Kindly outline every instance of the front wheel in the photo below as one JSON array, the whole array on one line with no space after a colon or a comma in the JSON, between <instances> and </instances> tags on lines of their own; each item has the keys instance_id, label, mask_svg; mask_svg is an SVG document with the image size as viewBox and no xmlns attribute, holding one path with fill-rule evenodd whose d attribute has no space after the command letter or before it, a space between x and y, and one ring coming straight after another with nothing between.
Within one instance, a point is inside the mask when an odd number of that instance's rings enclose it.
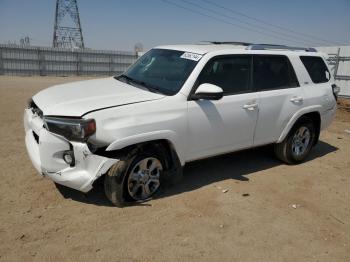
<instances>
[{"instance_id":1,"label":"front wheel","mask_svg":"<svg viewBox=\"0 0 350 262\"><path fill-rule=\"evenodd\" d=\"M275 153L278 158L283 161L289 164L297 164L305 160L309 153L315 141L316 133L314 122L310 118L304 117L297 121L297 122L290 131L287 136L282 142L275 145Z\"/></svg>"},{"instance_id":2,"label":"front wheel","mask_svg":"<svg viewBox=\"0 0 350 262\"><path fill-rule=\"evenodd\" d=\"M136 153L130 155L123 160L116 163L109 171L106 175L104 183L105 193L108 199L115 205L121 207L128 203L135 202L141 202L150 199L159 189L161 185L161 179L163 171L165 168L165 163L164 159L160 153L156 151L151 150L149 151Z\"/></svg>"},{"instance_id":3,"label":"front wheel","mask_svg":"<svg viewBox=\"0 0 350 262\"><path fill-rule=\"evenodd\" d=\"M131 167L131 171L127 176L126 186L128 195L135 201L143 201L150 198L154 194L155 194L160 186L160 175L163 170L163 166L160 160L155 157L150 157L144 156L134 160L136 160Z\"/></svg>"}]
</instances>

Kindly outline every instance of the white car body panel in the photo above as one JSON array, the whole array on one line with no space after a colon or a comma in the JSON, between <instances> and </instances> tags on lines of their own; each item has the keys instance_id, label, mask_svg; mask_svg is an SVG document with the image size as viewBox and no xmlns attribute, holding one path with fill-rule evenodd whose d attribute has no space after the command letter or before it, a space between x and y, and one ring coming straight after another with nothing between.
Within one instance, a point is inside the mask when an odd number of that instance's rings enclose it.
<instances>
[{"instance_id":1,"label":"white car body panel","mask_svg":"<svg viewBox=\"0 0 350 262\"><path fill-rule=\"evenodd\" d=\"M107 148L108 151L116 150L136 143L132 141L144 142L159 139L169 140L176 150L181 163L184 165L186 160L187 114L187 110L186 97L180 94L173 96L169 96L159 100L127 105L119 107L114 107L107 109L88 113L85 118L94 118L98 127L95 135L90 139L99 143L110 145ZM164 108L160 112L159 108Z\"/></svg>"},{"instance_id":2,"label":"white car body panel","mask_svg":"<svg viewBox=\"0 0 350 262\"><path fill-rule=\"evenodd\" d=\"M317 105L314 106L304 107L298 111L292 116L291 116L289 120L286 124L281 133L277 141L276 141L277 143L282 142L287 135L289 131L295 123L302 115L313 112L319 112L319 111L321 108L321 106Z\"/></svg>"},{"instance_id":3,"label":"white car body panel","mask_svg":"<svg viewBox=\"0 0 350 262\"><path fill-rule=\"evenodd\" d=\"M255 132L254 141L255 146L262 145L270 143L275 141L279 138L282 131L288 122L300 109L304 107L304 101L296 102L292 102L293 98L303 98L303 90L299 87L295 88L290 88L278 90L274 90L264 91L258 92L259 102L259 114Z\"/></svg>"},{"instance_id":4,"label":"white car body panel","mask_svg":"<svg viewBox=\"0 0 350 262\"><path fill-rule=\"evenodd\" d=\"M105 147L106 152L122 149L131 145L154 140L167 140L177 154L181 164L198 159L260 145L279 142L284 139L295 122L305 113L318 112L321 118L321 129L325 128L332 122L336 109L336 103L330 86L333 80L323 84L313 84L308 73L298 57L302 55L323 56L320 52L248 50L230 45L182 45L157 47L163 49L171 49L200 54L202 57L177 94L168 96L156 93L124 83L113 78L98 79L55 86L44 90L34 96L33 100L46 116L71 116L95 119L97 128L95 134L88 139L97 146ZM188 98L199 75L206 63L215 56L232 54L281 54L289 57L301 87L247 93L225 96L219 100L192 100ZM43 120L29 109L25 109L24 121L26 145L31 161L38 172L47 176L56 182L84 192L89 191L97 178L107 172L110 167L119 160L98 155L91 152L85 143L73 142L47 131L43 125ZM76 160L75 167L68 166L62 158L62 151L73 149ZM37 142L33 133L39 137Z\"/></svg>"},{"instance_id":5,"label":"white car body panel","mask_svg":"<svg viewBox=\"0 0 350 262\"><path fill-rule=\"evenodd\" d=\"M143 89L134 87L122 82L118 81L112 77L107 78L90 80L58 85L51 87L41 91L33 97L34 102L40 105L40 109L47 115L74 116L81 116L86 113L98 109L118 106L128 104L136 103L164 98L164 95L153 93Z\"/></svg>"},{"instance_id":6,"label":"white car body panel","mask_svg":"<svg viewBox=\"0 0 350 262\"><path fill-rule=\"evenodd\" d=\"M201 158L215 155L223 152L227 152L247 148L252 146L255 126L257 120L258 112L257 108L244 108L245 105L258 103L257 93L249 93L240 95L225 96L221 99L216 101L203 100L195 101L188 101L188 142L187 153L188 151L187 161L195 160Z\"/></svg>"}]
</instances>

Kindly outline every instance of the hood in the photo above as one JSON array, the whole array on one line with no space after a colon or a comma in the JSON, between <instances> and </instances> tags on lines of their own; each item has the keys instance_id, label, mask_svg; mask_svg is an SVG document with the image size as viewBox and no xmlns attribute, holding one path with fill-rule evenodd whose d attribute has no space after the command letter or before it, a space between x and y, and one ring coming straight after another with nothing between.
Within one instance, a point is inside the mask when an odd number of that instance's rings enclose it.
<instances>
[{"instance_id":1,"label":"hood","mask_svg":"<svg viewBox=\"0 0 350 262\"><path fill-rule=\"evenodd\" d=\"M75 82L53 86L41 91L34 96L33 100L38 107L42 110L44 115L69 116L81 116L89 112L105 108L124 105L127 104L143 102L163 98L164 95L155 93L136 87L127 84L110 77L111 78L98 79Z\"/></svg>"}]
</instances>

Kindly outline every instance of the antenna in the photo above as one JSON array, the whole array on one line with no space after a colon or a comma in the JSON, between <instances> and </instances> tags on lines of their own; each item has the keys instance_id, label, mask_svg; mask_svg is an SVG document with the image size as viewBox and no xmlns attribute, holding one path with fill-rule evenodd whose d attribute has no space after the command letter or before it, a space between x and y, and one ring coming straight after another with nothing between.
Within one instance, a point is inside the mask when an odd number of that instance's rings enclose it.
<instances>
[{"instance_id":1,"label":"antenna","mask_svg":"<svg viewBox=\"0 0 350 262\"><path fill-rule=\"evenodd\" d=\"M79 14L77 3L77 0L57 0L56 3L55 19L53 41L53 47L58 48L80 49L84 48L84 44Z\"/></svg>"}]
</instances>

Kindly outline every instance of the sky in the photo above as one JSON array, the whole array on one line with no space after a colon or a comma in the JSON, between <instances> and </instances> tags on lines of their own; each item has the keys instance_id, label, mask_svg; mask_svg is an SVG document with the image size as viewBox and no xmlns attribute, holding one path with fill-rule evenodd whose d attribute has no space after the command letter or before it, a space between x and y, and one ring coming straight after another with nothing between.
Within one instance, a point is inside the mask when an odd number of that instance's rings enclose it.
<instances>
[{"instance_id":1,"label":"sky","mask_svg":"<svg viewBox=\"0 0 350 262\"><path fill-rule=\"evenodd\" d=\"M87 0L77 0L79 9L85 46L93 49L120 50L132 51L136 43L141 42L145 49L165 44L197 43L201 41L238 41L260 43L287 44L297 46L350 45L350 0L246 0L242 1L230 0ZM41 46L52 46L55 6L56 0L0 0L0 43L6 43L11 40L19 43L19 39L29 35L32 45Z\"/></svg>"}]
</instances>

